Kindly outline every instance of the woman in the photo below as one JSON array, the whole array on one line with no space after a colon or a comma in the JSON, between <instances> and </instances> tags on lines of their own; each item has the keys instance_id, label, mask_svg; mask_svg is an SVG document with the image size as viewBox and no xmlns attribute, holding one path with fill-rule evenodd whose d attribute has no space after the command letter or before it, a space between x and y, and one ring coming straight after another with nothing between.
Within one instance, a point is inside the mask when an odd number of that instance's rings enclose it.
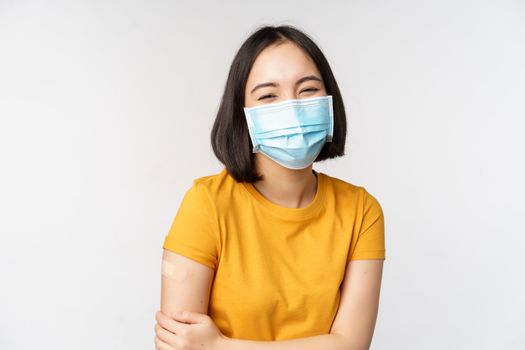
<instances>
[{"instance_id":1,"label":"woman","mask_svg":"<svg viewBox=\"0 0 525 350\"><path fill-rule=\"evenodd\" d=\"M369 349L377 316L382 271L385 253L383 212L377 200L363 188L314 170L312 162L343 156L346 134L346 117L342 99L336 81L322 52L306 34L291 26L266 26L257 30L244 42L233 61L211 136L214 153L225 166L219 173L197 178L186 192L163 246L161 310L156 314L155 342L158 349Z\"/></svg>"}]
</instances>

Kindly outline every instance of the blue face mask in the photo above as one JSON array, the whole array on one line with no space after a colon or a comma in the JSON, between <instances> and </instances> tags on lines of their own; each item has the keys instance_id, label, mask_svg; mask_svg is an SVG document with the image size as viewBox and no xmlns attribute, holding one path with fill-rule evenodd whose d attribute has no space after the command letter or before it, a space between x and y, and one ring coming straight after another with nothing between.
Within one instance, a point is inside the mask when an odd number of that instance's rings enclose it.
<instances>
[{"instance_id":1,"label":"blue face mask","mask_svg":"<svg viewBox=\"0 0 525 350\"><path fill-rule=\"evenodd\" d=\"M333 132L333 108L331 95L300 99L291 99L280 102L244 108L250 136L253 146L252 153L261 152L282 166L292 169L303 169L312 164L326 142L332 142Z\"/></svg>"}]
</instances>

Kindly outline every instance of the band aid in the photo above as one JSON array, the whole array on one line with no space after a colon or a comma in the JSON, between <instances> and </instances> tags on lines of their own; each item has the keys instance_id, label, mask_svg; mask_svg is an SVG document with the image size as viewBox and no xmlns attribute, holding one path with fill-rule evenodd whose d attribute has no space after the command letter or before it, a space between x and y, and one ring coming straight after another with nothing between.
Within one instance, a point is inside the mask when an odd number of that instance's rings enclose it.
<instances>
[{"instance_id":1,"label":"band aid","mask_svg":"<svg viewBox=\"0 0 525 350\"><path fill-rule=\"evenodd\" d=\"M172 262L165 259L163 259L162 262L162 275L178 282L180 282L184 281L187 277L188 274L185 268L176 268L176 265Z\"/></svg>"}]
</instances>

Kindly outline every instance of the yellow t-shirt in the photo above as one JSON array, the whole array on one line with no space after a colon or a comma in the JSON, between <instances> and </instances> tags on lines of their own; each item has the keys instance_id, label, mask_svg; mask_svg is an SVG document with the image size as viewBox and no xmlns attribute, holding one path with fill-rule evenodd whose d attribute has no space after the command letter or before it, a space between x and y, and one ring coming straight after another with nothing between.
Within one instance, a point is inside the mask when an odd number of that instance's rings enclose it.
<instances>
[{"instance_id":1,"label":"yellow t-shirt","mask_svg":"<svg viewBox=\"0 0 525 350\"><path fill-rule=\"evenodd\" d=\"M313 170L318 179L317 191L313 201L303 208L289 208L278 205L267 199L250 183L237 183L224 167L220 173L194 179L191 187L187 190L162 247L215 269L208 312L222 333L230 338L260 340L279 340L329 334L340 300L340 288L348 261L358 259L385 259L384 219L381 207L374 197L361 187Z\"/></svg>"}]
</instances>

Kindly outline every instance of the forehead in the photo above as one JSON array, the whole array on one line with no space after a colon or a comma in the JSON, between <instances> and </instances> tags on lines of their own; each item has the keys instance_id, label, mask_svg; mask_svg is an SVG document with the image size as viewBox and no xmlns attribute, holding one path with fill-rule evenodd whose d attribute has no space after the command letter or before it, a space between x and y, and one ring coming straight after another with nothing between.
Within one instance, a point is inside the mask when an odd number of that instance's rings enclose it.
<instances>
[{"instance_id":1,"label":"forehead","mask_svg":"<svg viewBox=\"0 0 525 350\"><path fill-rule=\"evenodd\" d=\"M286 83L293 83L304 75L313 74L321 76L315 64L308 54L301 48L289 40L279 45L272 45L264 49L257 57L248 76L247 85L247 89L250 89L257 84L272 81Z\"/></svg>"}]
</instances>

